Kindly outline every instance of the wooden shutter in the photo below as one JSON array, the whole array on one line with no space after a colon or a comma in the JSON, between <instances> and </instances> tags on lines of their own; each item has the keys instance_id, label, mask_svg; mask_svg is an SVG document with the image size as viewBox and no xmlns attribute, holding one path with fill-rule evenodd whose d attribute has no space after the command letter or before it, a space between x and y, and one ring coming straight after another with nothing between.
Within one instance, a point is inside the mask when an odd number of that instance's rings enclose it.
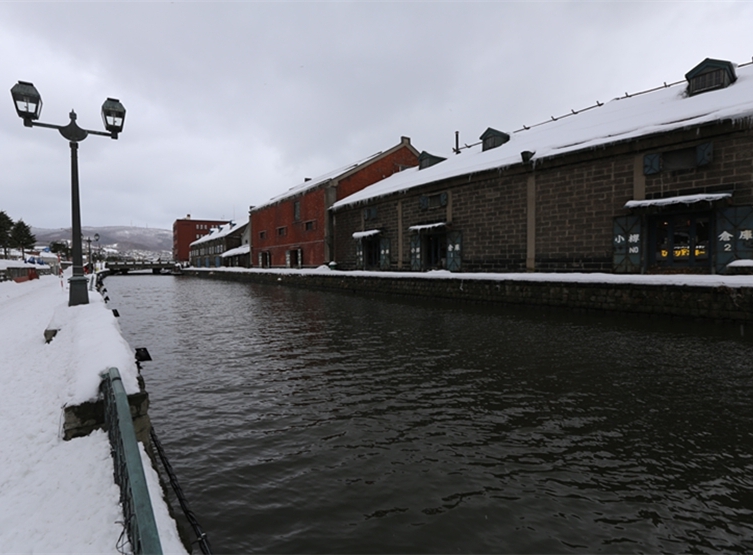
<instances>
[{"instance_id":1,"label":"wooden shutter","mask_svg":"<svg viewBox=\"0 0 753 555\"><path fill-rule=\"evenodd\" d=\"M613 271L616 273L639 273L641 270L641 264L642 254L645 242L642 236L641 221L641 217L634 215L615 217L613 227Z\"/></svg>"},{"instance_id":2,"label":"wooden shutter","mask_svg":"<svg viewBox=\"0 0 753 555\"><path fill-rule=\"evenodd\" d=\"M696 147L696 162L697 166L701 166L709 164L713 159L713 143L709 142L710 143L704 143Z\"/></svg>"},{"instance_id":3,"label":"wooden shutter","mask_svg":"<svg viewBox=\"0 0 753 555\"><path fill-rule=\"evenodd\" d=\"M661 170L661 153L653 153L651 154L646 154L644 157L644 168L643 170L645 175L649 175L659 173Z\"/></svg>"},{"instance_id":4,"label":"wooden shutter","mask_svg":"<svg viewBox=\"0 0 753 555\"><path fill-rule=\"evenodd\" d=\"M447 270L454 272L461 270L461 259L462 233L459 231L449 231L446 236L447 238Z\"/></svg>"},{"instance_id":5,"label":"wooden shutter","mask_svg":"<svg viewBox=\"0 0 753 555\"><path fill-rule=\"evenodd\" d=\"M410 237L410 265L411 271L421 271L422 267L421 260L422 260L421 253L421 238L419 233L413 233Z\"/></svg>"},{"instance_id":6,"label":"wooden shutter","mask_svg":"<svg viewBox=\"0 0 753 555\"><path fill-rule=\"evenodd\" d=\"M380 270L389 270L391 257L390 256L390 242L389 238L385 237L380 237L379 241L380 255Z\"/></svg>"},{"instance_id":7,"label":"wooden shutter","mask_svg":"<svg viewBox=\"0 0 753 555\"><path fill-rule=\"evenodd\" d=\"M364 269L364 261L363 244L363 240L359 237L356 241L356 269L360 270Z\"/></svg>"},{"instance_id":8,"label":"wooden shutter","mask_svg":"<svg viewBox=\"0 0 753 555\"><path fill-rule=\"evenodd\" d=\"M717 273L725 273L727 265L731 262L741 259L753 259L753 207L749 206L725 207L717 211L714 243L715 249L715 269Z\"/></svg>"}]
</instances>

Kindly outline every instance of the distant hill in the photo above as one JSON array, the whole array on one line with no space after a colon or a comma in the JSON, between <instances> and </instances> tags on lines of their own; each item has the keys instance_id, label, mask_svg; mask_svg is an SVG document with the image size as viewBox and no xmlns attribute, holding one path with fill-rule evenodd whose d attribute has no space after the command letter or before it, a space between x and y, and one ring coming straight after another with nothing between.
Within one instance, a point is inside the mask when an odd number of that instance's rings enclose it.
<instances>
[{"instance_id":1,"label":"distant hill","mask_svg":"<svg viewBox=\"0 0 753 555\"><path fill-rule=\"evenodd\" d=\"M172 231L168 230L152 228L117 226L109 227L82 227L82 236L92 238L98 233L100 237L98 246L113 248L120 252L133 251L146 251L158 253L172 251L173 241ZM49 229L31 227L31 231L35 236L37 245L48 244L53 241L71 240L71 228Z\"/></svg>"}]
</instances>

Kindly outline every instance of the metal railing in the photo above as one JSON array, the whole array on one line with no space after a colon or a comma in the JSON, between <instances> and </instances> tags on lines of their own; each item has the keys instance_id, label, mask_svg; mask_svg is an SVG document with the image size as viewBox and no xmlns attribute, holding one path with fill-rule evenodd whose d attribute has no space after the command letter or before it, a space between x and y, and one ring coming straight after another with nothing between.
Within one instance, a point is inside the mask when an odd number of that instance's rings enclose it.
<instances>
[{"instance_id":1,"label":"metal railing","mask_svg":"<svg viewBox=\"0 0 753 555\"><path fill-rule=\"evenodd\" d=\"M155 448L169 479L171 485L186 518L193 530L197 539L193 543L198 544L201 551L205 555L212 555L211 548L207 534L204 532L194 514L190 508L187 500L178 482L177 476L174 471L165 453L162 445L153 426L150 432L152 443Z\"/></svg>"},{"instance_id":2,"label":"metal railing","mask_svg":"<svg viewBox=\"0 0 753 555\"><path fill-rule=\"evenodd\" d=\"M116 368L111 368L104 374L101 386L104 400L105 416L105 425L108 431L113 456L115 480L120 487L125 526L132 549L135 554L161 554L162 550L150 499L140 453L136 438L127 396L119 372Z\"/></svg>"}]
</instances>

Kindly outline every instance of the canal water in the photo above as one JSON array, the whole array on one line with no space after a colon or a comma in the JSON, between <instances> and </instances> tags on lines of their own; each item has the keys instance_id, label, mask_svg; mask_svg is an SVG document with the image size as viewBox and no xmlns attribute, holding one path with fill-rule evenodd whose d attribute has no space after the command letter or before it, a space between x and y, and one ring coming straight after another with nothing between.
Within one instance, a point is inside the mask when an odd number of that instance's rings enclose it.
<instances>
[{"instance_id":1,"label":"canal water","mask_svg":"<svg viewBox=\"0 0 753 555\"><path fill-rule=\"evenodd\" d=\"M751 341L740 327L692 321L549 311L365 296L180 277L131 275L107 277L106 284L126 339L135 347L147 347L154 360L143 365L151 402L150 414L194 511L218 553L527 553L744 552L753 550L753 379Z\"/></svg>"}]
</instances>

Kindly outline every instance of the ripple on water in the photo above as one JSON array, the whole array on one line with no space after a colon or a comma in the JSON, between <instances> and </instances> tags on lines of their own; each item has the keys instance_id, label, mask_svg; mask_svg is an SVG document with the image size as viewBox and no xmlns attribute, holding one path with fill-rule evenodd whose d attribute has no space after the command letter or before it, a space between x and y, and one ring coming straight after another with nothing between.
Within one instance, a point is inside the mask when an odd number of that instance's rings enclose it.
<instances>
[{"instance_id":1,"label":"ripple on water","mask_svg":"<svg viewBox=\"0 0 753 555\"><path fill-rule=\"evenodd\" d=\"M749 342L735 337L733 328L689 325L685 322L519 310L396 299L380 299L273 287L154 276L108 277L108 291L121 314L120 324L131 345L148 347L154 359L145 369L153 419L196 512L218 552L581 552L744 552L752 549L753 388Z\"/></svg>"}]
</instances>

